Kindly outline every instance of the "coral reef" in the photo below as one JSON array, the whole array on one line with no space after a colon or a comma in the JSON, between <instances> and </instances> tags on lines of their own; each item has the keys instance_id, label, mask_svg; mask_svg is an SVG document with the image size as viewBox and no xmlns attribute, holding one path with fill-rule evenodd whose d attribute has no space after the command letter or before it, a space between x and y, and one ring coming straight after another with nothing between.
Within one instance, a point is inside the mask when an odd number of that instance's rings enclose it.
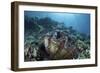
<instances>
[{"instance_id":1,"label":"coral reef","mask_svg":"<svg viewBox=\"0 0 100 73\"><path fill-rule=\"evenodd\" d=\"M53 20L49 17L40 18L36 17L33 17L25 16L24 22L25 24L24 42L24 61L34 61L51 60L55 60L72 59L85 59L90 58L90 36L82 33L80 33L74 29L73 28L72 26L68 27L63 24L65 23L61 23Z\"/></svg>"}]
</instances>

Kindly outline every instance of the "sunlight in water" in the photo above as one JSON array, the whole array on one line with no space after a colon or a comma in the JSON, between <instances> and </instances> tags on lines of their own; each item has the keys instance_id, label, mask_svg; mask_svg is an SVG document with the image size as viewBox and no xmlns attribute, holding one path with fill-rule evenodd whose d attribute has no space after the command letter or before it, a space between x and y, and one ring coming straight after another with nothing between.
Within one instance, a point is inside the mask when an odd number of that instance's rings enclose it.
<instances>
[{"instance_id":1,"label":"sunlight in water","mask_svg":"<svg viewBox=\"0 0 100 73\"><path fill-rule=\"evenodd\" d=\"M70 13L66 14L67 13L53 13L54 16L57 16L57 18L63 18L67 19L65 18L70 19L74 19L74 17L75 19L74 14Z\"/></svg>"},{"instance_id":2,"label":"sunlight in water","mask_svg":"<svg viewBox=\"0 0 100 73\"><path fill-rule=\"evenodd\" d=\"M59 22L64 22L66 26L76 26L77 25L77 21L75 15L76 14L70 13L54 13L51 15L54 20L59 20Z\"/></svg>"}]
</instances>

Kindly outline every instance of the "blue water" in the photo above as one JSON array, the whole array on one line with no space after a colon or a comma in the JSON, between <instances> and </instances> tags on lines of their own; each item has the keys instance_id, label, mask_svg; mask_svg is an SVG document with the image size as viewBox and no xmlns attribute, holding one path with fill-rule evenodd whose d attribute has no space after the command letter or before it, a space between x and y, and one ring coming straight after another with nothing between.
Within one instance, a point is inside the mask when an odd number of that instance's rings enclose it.
<instances>
[{"instance_id":1,"label":"blue water","mask_svg":"<svg viewBox=\"0 0 100 73\"><path fill-rule=\"evenodd\" d=\"M74 27L72 28L78 31L78 32L83 33L87 35L90 35L90 14L80 13L72 13L58 12L48 12L34 11L24 11L24 14L30 16L31 17L35 17L35 16L39 18L49 17L54 20L58 22L64 23L64 25L68 27L70 26Z\"/></svg>"}]
</instances>

